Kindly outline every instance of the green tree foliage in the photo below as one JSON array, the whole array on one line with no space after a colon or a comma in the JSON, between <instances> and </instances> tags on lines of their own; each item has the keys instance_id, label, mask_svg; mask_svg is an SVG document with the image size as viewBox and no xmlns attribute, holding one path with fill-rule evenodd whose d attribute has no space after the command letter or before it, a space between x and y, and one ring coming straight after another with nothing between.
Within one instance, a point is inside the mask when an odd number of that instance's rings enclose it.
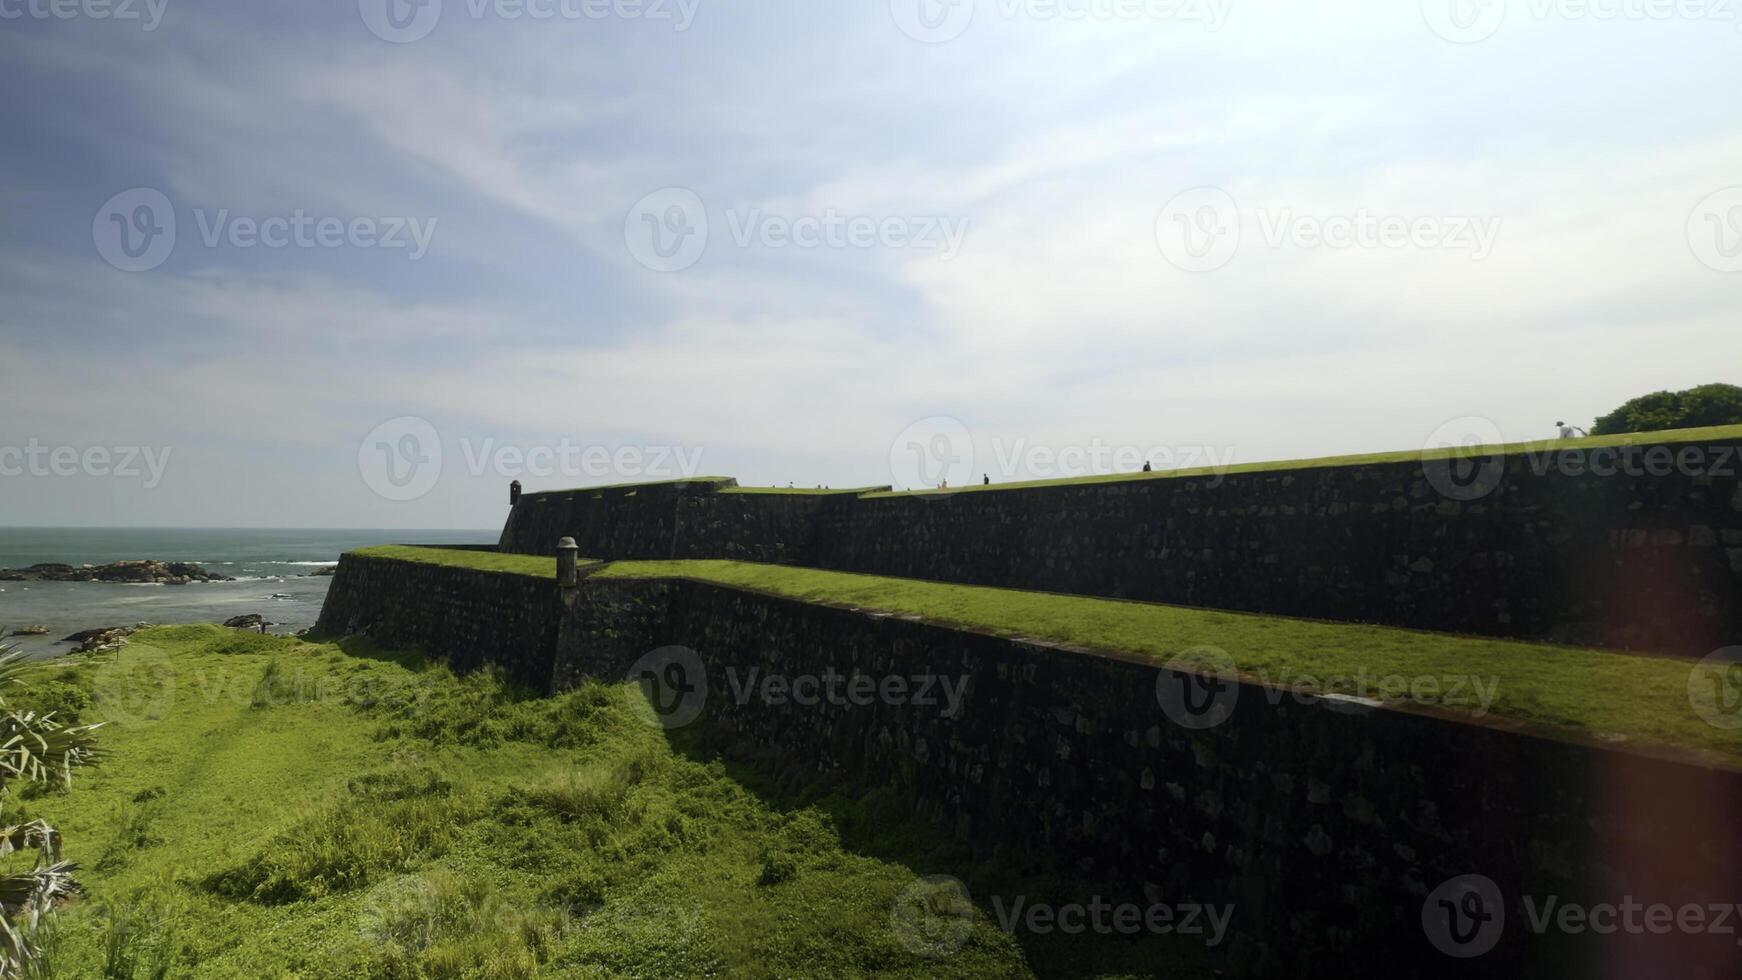
<instances>
[{"instance_id":1,"label":"green tree foliage","mask_svg":"<svg viewBox=\"0 0 1742 980\"><path fill-rule=\"evenodd\" d=\"M17 826L0 826L0 859L9 862L0 866L0 979L40 973L42 952L36 938L44 919L60 903L78 892L72 863L61 860L61 835L44 821L35 820ZM0 802L10 795L13 782L70 782L72 770L96 760L93 732L100 726L67 727L57 720L54 712L17 711L6 705L4 689L19 685L30 663L15 645L0 643ZM31 859L28 868L15 865L20 855Z\"/></svg>"},{"instance_id":2,"label":"green tree foliage","mask_svg":"<svg viewBox=\"0 0 1742 980\"><path fill-rule=\"evenodd\" d=\"M1592 429L1593 436L1725 425L1742 423L1742 387L1725 384L1709 384L1678 392L1663 391L1633 399L1611 413L1598 419Z\"/></svg>"}]
</instances>

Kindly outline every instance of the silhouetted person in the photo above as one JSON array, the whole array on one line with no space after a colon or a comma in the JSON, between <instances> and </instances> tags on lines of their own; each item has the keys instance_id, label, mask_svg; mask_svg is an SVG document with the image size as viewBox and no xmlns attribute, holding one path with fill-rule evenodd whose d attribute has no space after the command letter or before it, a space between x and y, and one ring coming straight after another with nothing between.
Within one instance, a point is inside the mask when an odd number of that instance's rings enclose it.
<instances>
[{"instance_id":1,"label":"silhouetted person","mask_svg":"<svg viewBox=\"0 0 1742 980\"><path fill-rule=\"evenodd\" d=\"M983 486L990 486L990 479L989 474L983 475Z\"/></svg>"},{"instance_id":2,"label":"silhouetted person","mask_svg":"<svg viewBox=\"0 0 1742 980\"><path fill-rule=\"evenodd\" d=\"M1147 461L1144 464L1142 472L1149 473L1153 472L1153 466L1151 462Z\"/></svg>"}]
</instances>

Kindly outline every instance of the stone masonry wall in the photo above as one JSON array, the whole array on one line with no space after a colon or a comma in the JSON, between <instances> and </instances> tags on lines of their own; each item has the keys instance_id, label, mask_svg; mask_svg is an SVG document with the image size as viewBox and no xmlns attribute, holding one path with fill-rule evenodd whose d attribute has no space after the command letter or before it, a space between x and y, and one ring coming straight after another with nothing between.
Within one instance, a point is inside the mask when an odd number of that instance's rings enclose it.
<instances>
[{"instance_id":1,"label":"stone masonry wall","mask_svg":"<svg viewBox=\"0 0 1742 980\"><path fill-rule=\"evenodd\" d=\"M344 554L329 589L316 630L330 636L365 634L388 648L413 646L463 672L491 663L501 666L515 682L541 692L549 689L560 610L556 580Z\"/></svg>"},{"instance_id":2,"label":"stone masonry wall","mask_svg":"<svg viewBox=\"0 0 1742 980\"><path fill-rule=\"evenodd\" d=\"M1742 492L1735 475L1742 464L1735 442L1698 447L1708 470L1721 467L1726 476L1684 472L1607 475L1518 456L1498 457L1469 491L1443 492L1446 464L1390 463L927 495L795 495L721 493L719 484L654 487L626 497L624 491L529 495L514 509L502 538L503 550L547 554L561 535L573 535L590 558L730 558L934 580L1113 597L1446 631L1699 655L1742 641Z\"/></svg>"},{"instance_id":3,"label":"stone masonry wall","mask_svg":"<svg viewBox=\"0 0 1742 980\"><path fill-rule=\"evenodd\" d=\"M1742 958L1732 936L1535 937L1521 901L1735 902L1734 882L1742 879L1742 777L1731 772L1409 713L1287 696L1241 684L1227 721L1200 731L1183 726L1161 709L1157 691L1182 679L1154 666L705 584L592 579L567 599L555 673L561 687L591 675L617 682L647 652L674 644L692 649L707 679L699 723L708 748L769 765L791 780L896 787L922 812L975 848L1013 863L1056 862L1137 902L1232 902L1236 940L1222 947L1230 970L1241 974L1353 976L1732 975ZM1507 900L1505 934L1493 952L1470 961L1450 959L1428 945L1421 919L1425 899L1442 881L1471 872L1493 878ZM740 695L752 670L788 679L826 675L966 679L960 709L880 698L812 703ZM953 874L961 869L915 868L918 873Z\"/></svg>"}]
</instances>

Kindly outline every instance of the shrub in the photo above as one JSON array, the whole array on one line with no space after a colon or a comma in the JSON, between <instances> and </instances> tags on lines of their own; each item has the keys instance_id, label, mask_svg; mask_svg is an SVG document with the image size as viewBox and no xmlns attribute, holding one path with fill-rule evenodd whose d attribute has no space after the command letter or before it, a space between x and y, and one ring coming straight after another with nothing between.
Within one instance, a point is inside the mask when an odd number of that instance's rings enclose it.
<instances>
[{"instance_id":1,"label":"shrub","mask_svg":"<svg viewBox=\"0 0 1742 980\"><path fill-rule=\"evenodd\" d=\"M1591 429L1594 436L1726 425L1742 423L1742 387L1725 384L1710 384L1678 392L1661 391L1633 399L1609 414L1598 418Z\"/></svg>"}]
</instances>

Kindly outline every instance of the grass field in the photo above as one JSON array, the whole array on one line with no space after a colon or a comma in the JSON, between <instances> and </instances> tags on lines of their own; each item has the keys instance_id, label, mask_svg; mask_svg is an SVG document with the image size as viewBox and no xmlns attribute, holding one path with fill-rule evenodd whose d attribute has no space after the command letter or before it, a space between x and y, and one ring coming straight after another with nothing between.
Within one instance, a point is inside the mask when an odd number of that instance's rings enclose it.
<instances>
[{"instance_id":1,"label":"grass field","mask_svg":"<svg viewBox=\"0 0 1742 980\"><path fill-rule=\"evenodd\" d=\"M1594 650L1351 624L1332 623L1133 602L969 586L727 561L616 562L595 574L607 578L680 578L760 591L802 600L836 603L901 614L1001 635L1030 637L1150 659L1159 664L1176 660L1217 670L1230 663L1241 676L1270 683L1430 705L1457 712L1541 724L1593 736L1689 749L1742 765L1742 733L1708 725L1690 704L1690 663Z\"/></svg>"},{"instance_id":2,"label":"grass field","mask_svg":"<svg viewBox=\"0 0 1742 980\"><path fill-rule=\"evenodd\" d=\"M55 916L50 946L57 978L349 978L842 977L1205 976L1201 949L1164 936L1130 944L1097 937L1038 937L1002 932L983 906L949 920L966 930L960 950L928 960L896 908L924 891L920 876L946 873L967 881L974 894L1042 895L1065 886L969 862L886 794L850 799L819 788L803 799L777 795L744 774L669 743L634 687L590 685L556 698L519 697L488 672L459 679L412 656L188 625L140 632L120 654L49 662L13 703L111 722L98 733L108 757L65 789L35 790L7 803L9 823L42 817L62 830L86 893Z\"/></svg>"},{"instance_id":3,"label":"grass field","mask_svg":"<svg viewBox=\"0 0 1742 980\"><path fill-rule=\"evenodd\" d=\"M1302 470L1387 463L1411 462L1450 458L1471 454L1466 447L1431 449L1329 457L1243 463L1226 466L1159 471L1152 473L1125 473L981 485L977 483L945 490L933 489L905 490L870 493L866 497L878 497L973 493L1059 486ZM1568 440L1553 439L1482 447L1484 453L1517 456L1550 451L1585 450L1642 445L1683 445L1693 443L1733 443L1742 439L1742 424L1704 428L1636 433Z\"/></svg>"},{"instance_id":4,"label":"grass field","mask_svg":"<svg viewBox=\"0 0 1742 980\"><path fill-rule=\"evenodd\" d=\"M357 557L399 560L415 563L519 574L552 579L556 578L556 558L491 552L446 549L415 546L396 546L390 545L360 549L351 553ZM588 559L580 559L584 564Z\"/></svg>"}]
</instances>

